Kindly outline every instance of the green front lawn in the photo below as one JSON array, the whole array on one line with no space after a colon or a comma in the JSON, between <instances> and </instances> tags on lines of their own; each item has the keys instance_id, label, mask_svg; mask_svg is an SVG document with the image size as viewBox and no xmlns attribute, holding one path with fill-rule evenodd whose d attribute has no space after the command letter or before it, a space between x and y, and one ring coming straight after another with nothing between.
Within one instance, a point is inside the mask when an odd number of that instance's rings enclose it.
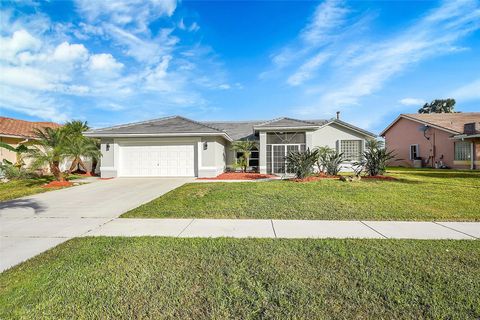
<instances>
[{"instance_id":1,"label":"green front lawn","mask_svg":"<svg viewBox=\"0 0 480 320\"><path fill-rule=\"evenodd\" d=\"M45 176L43 177L20 180L12 180L8 182L4 183L0 183L0 202L10 200L21 197L49 191L61 189L62 188L43 188L42 186L52 181L54 177L50 176ZM70 180L81 178L81 176L75 175L71 175L67 178Z\"/></svg>"},{"instance_id":2,"label":"green front lawn","mask_svg":"<svg viewBox=\"0 0 480 320\"><path fill-rule=\"evenodd\" d=\"M53 180L49 177L44 177L42 178L29 179L21 180L14 180L4 183L0 183L0 201L4 201L13 199L34 194L52 190L41 187Z\"/></svg>"},{"instance_id":3,"label":"green front lawn","mask_svg":"<svg viewBox=\"0 0 480 320\"><path fill-rule=\"evenodd\" d=\"M480 212L478 204L480 197L480 171L473 171L391 168L387 174L400 180L396 181L380 181L364 180L357 182L343 182L336 180L324 180L316 182L300 183L287 181L232 183L194 183L185 185L165 195L126 213L121 217L132 218L163 218L167 217L188 218L248 218L287 219L334 219L345 220L349 219L382 220L449 220L480 221Z\"/></svg>"},{"instance_id":4,"label":"green front lawn","mask_svg":"<svg viewBox=\"0 0 480 320\"><path fill-rule=\"evenodd\" d=\"M80 238L71 240L0 275L0 319L140 319L328 319L478 319L480 315L480 241L344 240L212 239L184 239L144 237L140 238Z\"/></svg>"}]
</instances>

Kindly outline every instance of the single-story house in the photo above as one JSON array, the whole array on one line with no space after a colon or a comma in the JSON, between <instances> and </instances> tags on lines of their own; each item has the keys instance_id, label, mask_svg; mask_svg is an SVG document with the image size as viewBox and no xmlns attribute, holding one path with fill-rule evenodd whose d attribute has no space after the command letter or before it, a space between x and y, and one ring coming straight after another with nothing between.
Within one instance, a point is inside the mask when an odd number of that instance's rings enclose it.
<instances>
[{"instance_id":1,"label":"single-story house","mask_svg":"<svg viewBox=\"0 0 480 320\"><path fill-rule=\"evenodd\" d=\"M10 118L4 117L0 117L0 142L6 143L15 148L21 144L32 145L36 138L34 132L35 129L41 129L46 127L57 128L61 126L60 124L52 122L34 122ZM0 148L0 163L5 159L13 163L16 163L16 156L15 152L10 151L4 148Z\"/></svg>"},{"instance_id":2,"label":"single-story house","mask_svg":"<svg viewBox=\"0 0 480 320\"><path fill-rule=\"evenodd\" d=\"M386 148L393 151L396 156L390 165L409 166L444 167L463 169L480 169L480 112L466 112L464 113L407 114L401 114L387 127L379 134L385 138Z\"/></svg>"},{"instance_id":3,"label":"single-story house","mask_svg":"<svg viewBox=\"0 0 480 320\"><path fill-rule=\"evenodd\" d=\"M86 136L100 138L102 156L100 169L102 177L173 177L177 176L196 177L215 177L233 166L241 155L231 150L233 141L249 139L256 141L258 148L251 153L249 167L262 173L277 174L282 175L287 173L285 157L289 151L302 150L319 146L329 146L343 152L350 161L359 159L367 139L376 138L374 134L338 119L326 120L300 120L285 117L266 121L195 121L179 116L172 116L163 118L93 130L86 132Z\"/></svg>"}]
</instances>

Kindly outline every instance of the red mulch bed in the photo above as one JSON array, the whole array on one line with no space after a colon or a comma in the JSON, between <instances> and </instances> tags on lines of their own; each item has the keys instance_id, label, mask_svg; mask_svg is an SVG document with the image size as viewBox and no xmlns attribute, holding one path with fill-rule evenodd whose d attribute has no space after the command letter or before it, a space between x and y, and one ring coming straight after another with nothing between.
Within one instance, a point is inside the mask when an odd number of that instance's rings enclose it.
<instances>
[{"instance_id":1,"label":"red mulch bed","mask_svg":"<svg viewBox=\"0 0 480 320\"><path fill-rule=\"evenodd\" d=\"M198 180L254 180L270 178L277 177L273 175L272 175L256 173L248 173L230 172L226 172L228 173L223 173L216 177L212 178L198 178Z\"/></svg>"},{"instance_id":2,"label":"red mulch bed","mask_svg":"<svg viewBox=\"0 0 480 320\"><path fill-rule=\"evenodd\" d=\"M362 176L362 179L368 179L377 180L381 180L394 181L398 180L397 178L389 176L383 176L379 175L381 176Z\"/></svg>"},{"instance_id":3,"label":"red mulch bed","mask_svg":"<svg viewBox=\"0 0 480 320\"><path fill-rule=\"evenodd\" d=\"M54 188L69 187L73 185L73 183L68 181L53 181L43 186L45 188Z\"/></svg>"}]
</instances>

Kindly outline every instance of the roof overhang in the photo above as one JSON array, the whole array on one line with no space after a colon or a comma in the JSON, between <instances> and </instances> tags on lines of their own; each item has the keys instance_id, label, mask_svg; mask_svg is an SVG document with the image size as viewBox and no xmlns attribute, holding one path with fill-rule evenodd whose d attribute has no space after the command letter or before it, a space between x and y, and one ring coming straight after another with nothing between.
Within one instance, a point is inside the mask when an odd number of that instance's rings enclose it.
<instances>
[{"instance_id":1,"label":"roof overhang","mask_svg":"<svg viewBox=\"0 0 480 320\"><path fill-rule=\"evenodd\" d=\"M210 136L220 136L230 142L234 140L226 133L154 133L150 134L134 133L108 133L96 132L92 131L90 132L85 132L84 135L88 137L95 138L118 138L141 137L187 137Z\"/></svg>"},{"instance_id":2,"label":"roof overhang","mask_svg":"<svg viewBox=\"0 0 480 320\"><path fill-rule=\"evenodd\" d=\"M439 126L432 124L426 121L424 121L401 114L380 133L380 136L384 137L385 133L397 122L402 118L416 122L433 128L447 132L453 134L459 134L459 132L452 130Z\"/></svg>"},{"instance_id":3,"label":"roof overhang","mask_svg":"<svg viewBox=\"0 0 480 320\"><path fill-rule=\"evenodd\" d=\"M361 130L358 128L343 121L335 119L335 120L330 121L320 127L325 127L329 125L334 124L342 126L356 132L366 136L368 136L372 138L377 138L377 134L376 136L375 134L365 130Z\"/></svg>"},{"instance_id":4,"label":"roof overhang","mask_svg":"<svg viewBox=\"0 0 480 320\"><path fill-rule=\"evenodd\" d=\"M470 134L472 135L462 134L456 135L452 137L451 138L451 139L458 140L472 139L476 138L480 138L480 133L478 134Z\"/></svg>"},{"instance_id":5,"label":"roof overhang","mask_svg":"<svg viewBox=\"0 0 480 320\"><path fill-rule=\"evenodd\" d=\"M297 126L291 127L293 126L283 127L266 127L258 126L260 127L254 126L254 131L286 131L305 130L315 130L319 128L319 126Z\"/></svg>"},{"instance_id":6,"label":"roof overhang","mask_svg":"<svg viewBox=\"0 0 480 320\"><path fill-rule=\"evenodd\" d=\"M4 134L0 133L0 137L12 138L21 139L27 139L36 140L36 138L27 136L15 135Z\"/></svg>"}]
</instances>

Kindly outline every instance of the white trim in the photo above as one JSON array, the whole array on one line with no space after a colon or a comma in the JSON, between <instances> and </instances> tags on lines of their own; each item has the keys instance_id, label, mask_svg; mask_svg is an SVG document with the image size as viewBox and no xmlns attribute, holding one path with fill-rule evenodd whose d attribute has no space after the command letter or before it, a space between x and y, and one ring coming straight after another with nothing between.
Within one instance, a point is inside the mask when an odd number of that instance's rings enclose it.
<instances>
[{"instance_id":1,"label":"white trim","mask_svg":"<svg viewBox=\"0 0 480 320\"><path fill-rule=\"evenodd\" d=\"M164 133L142 134L120 134L98 133L93 133L95 132L89 133L87 132L83 134L88 137L107 138L111 137L114 138L118 138L141 137L177 137L175 136L182 137L191 137L214 136L220 136L224 137L227 141L234 141L228 134L224 133L168 133Z\"/></svg>"},{"instance_id":2,"label":"white trim","mask_svg":"<svg viewBox=\"0 0 480 320\"><path fill-rule=\"evenodd\" d=\"M333 120L321 126L319 129L327 126L332 124L336 124L361 134L364 136L373 137L371 138L376 138L377 136L372 133L373 134L368 134L367 132L360 130L356 129L352 126L347 125L339 121Z\"/></svg>"},{"instance_id":3,"label":"white trim","mask_svg":"<svg viewBox=\"0 0 480 320\"><path fill-rule=\"evenodd\" d=\"M114 171L117 169L114 167L110 167L112 166L106 167L102 167L101 165L100 169L101 171L106 170Z\"/></svg>"},{"instance_id":4,"label":"white trim","mask_svg":"<svg viewBox=\"0 0 480 320\"><path fill-rule=\"evenodd\" d=\"M255 127L254 125L254 130L257 131L279 131L277 130L285 131L294 130L292 131L303 130L308 130L306 129L316 130L320 127L318 126L313 125L311 126L305 126L285 127Z\"/></svg>"}]
</instances>

